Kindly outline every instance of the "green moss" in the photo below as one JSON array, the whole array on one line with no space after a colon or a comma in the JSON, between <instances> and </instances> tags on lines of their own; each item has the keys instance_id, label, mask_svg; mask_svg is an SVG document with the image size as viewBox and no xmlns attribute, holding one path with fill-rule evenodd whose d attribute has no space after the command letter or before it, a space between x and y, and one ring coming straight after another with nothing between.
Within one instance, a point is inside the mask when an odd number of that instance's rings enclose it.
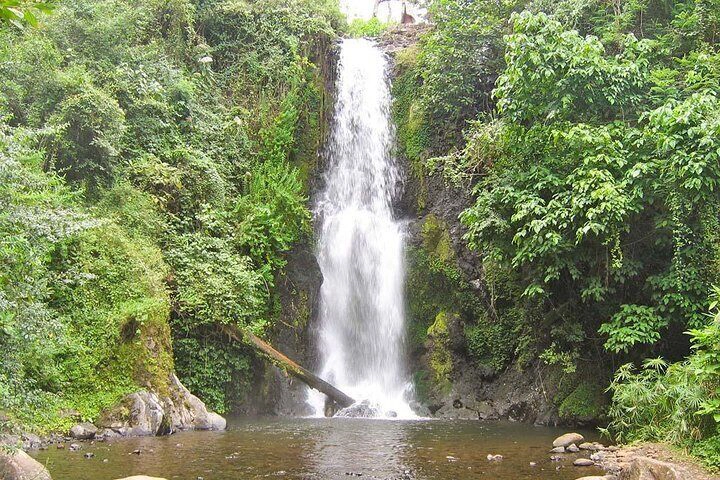
<instances>
[{"instance_id":1,"label":"green moss","mask_svg":"<svg viewBox=\"0 0 720 480\"><path fill-rule=\"evenodd\" d=\"M442 311L437 314L437 315L432 325L428 328L427 333L428 340L431 342L430 351L430 358L429 365L431 369L436 388L441 391L448 391L451 386L450 377L452 373L453 367L452 355L450 349L450 336L448 322L452 321L457 315Z\"/></svg>"},{"instance_id":2,"label":"green moss","mask_svg":"<svg viewBox=\"0 0 720 480\"><path fill-rule=\"evenodd\" d=\"M478 317L475 323L466 325L464 331L468 351L473 360L479 365L489 368L495 373L501 372L510 362L513 358L518 340L517 325L521 324L523 313L517 309L511 309L495 321L491 320L485 312Z\"/></svg>"},{"instance_id":3,"label":"green moss","mask_svg":"<svg viewBox=\"0 0 720 480\"><path fill-rule=\"evenodd\" d=\"M426 216L422 226L421 233L423 241L423 246L426 252L427 252L440 262L447 264L451 264L455 259L455 252L453 248L447 224L442 220L433 214L430 214Z\"/></svg>"},{"instance_id":4,"label":"green moss","mask_svg":"<svg viewBox=\"0 0 720 480\"><path fill-rule=\"evenodd\" d=\"M558 413L563 421L570 422L598 420L604 416L607 404L603 387L596 383L586 382L582 382L562 401L558 407Z\"/></svg>"},{"instance_id":5,"label":"green moss","mask_svg":"<svg viewBox=\"0 0 720 480\"><path fill-rule=\"evenodd\" d=\"M300 178L305 188L305 194L309 191L310 181L317 167L318 155L323 143L326 125L327 111L330 105L326 98L324 79L321 69L309 62L305 68L305 79L298 98L299 114L295 131L295 143L289 158L298 169Z\"/></svg>"},{"instance_id":6,"label":"green moss","mask_svg":"<svg viewBox=\"0 0 720 480\"><path fill-rule=\"evenodd\" d=\"M380 21L377 17L373 17L370 19L354 19L350 24L348 30L348 35L354 38L365 37L378 37L384 33L387 29L393 25L393 23L387 23Z\"/></svg>"},{"instance_id":7,"label":"green moss","mask_svg":"<svg viewBox=\"0 0 720 480\"><path fill-rule=\"evenodd\" d=\"M425 171L423 162L428 155L430 144L429 128L423 108L417 93L423 80L417 67L418 48L414 46L398 52L396 59L398 73L393 83L392 92L394 101L392 112L394 121L397 127L397 141L400 152L410 161L413 174L420 182L420 191L418 195L419 210L425 209L426 187L424 181Z\"/></svg>"}]
</instances>

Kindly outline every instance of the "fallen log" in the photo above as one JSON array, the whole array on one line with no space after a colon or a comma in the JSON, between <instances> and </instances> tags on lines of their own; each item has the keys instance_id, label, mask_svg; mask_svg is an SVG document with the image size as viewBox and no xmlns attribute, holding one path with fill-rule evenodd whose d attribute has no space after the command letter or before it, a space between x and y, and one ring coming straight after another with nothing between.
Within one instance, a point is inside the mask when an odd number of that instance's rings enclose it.
<instances>
[{"instance_id":1,"label":"fallen log","mask_svg":"<svg viewBox=\"0 0 720 480\"><path fill-rule=\"evenodd\" d=\"M345 408L350 406L355 403L355 400L332 385L295 362L252 333L234 326L224 325L223 329L229 337L237 341L245 343L259 351L274 364L288 373L302 381L312 388L317 390L324 394L337 404L341 408Z\"/></svg>"}]
</instances>

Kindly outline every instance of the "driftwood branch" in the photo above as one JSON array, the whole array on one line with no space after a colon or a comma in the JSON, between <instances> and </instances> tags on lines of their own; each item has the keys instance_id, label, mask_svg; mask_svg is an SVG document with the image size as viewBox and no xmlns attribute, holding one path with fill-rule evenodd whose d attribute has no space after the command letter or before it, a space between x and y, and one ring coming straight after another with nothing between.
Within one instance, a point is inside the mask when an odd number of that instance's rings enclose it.
<instances>
[{"instance_id":1,"label":"driftwood branch","mask_svg":"<svg viewBox=\"0 0 720 480\"><path fill-rule=\"evenodd\" d=\"M288 373L302 381L312 388L317 390L324 394L336 403L339 407L344 408L348 407L353 404L355 400L332 385L298 364L274 348L268 343L246 330L243 330L234 326L224 325L223 329L231 339L248 344L260 352L274 364Z\"/></svg>"}]
</instances>

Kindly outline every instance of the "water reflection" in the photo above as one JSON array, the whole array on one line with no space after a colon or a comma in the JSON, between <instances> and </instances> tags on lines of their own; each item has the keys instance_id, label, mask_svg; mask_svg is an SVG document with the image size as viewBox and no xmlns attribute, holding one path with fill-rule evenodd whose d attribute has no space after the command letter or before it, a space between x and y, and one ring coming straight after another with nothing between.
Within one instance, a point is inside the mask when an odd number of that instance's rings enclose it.
<instances>
[{"instance_id":1,"label":"water reflection","mask_svg":"<svg viewBox=\"0 0 720 480\"><path fill-rule=\"evenodd\" d=\"M364 478L396 478L404 476L410 470L407 437L413 422L401 421L357 419L347 418L345 419L325 419L323 427L318 429L313 451L309 453L308 459L315 472L320 472L323 478L347 478L360 475Z\"/></svg>"},{"instance_id":2,"label":"water reflection","mask_svg":"<svg viewBox=\"0 0 720 480\"><path fill-rule=\"evenodd\" d=\"M572 467L572 456L561 462L550 462L548 450L553 438L563 432L557 429L505 423L426 421L403 421L360 419L299 419L269 418L234 420L228 432L189 432L161 438L155 437L117 440L113 443L84 444L80 452L52 449L33 454L36 458L47 465L55 480L110 480L127 476L143 474L171 479L195 480L199 477L210 480L266 479L270 478L331 480L372 479L415 480L457 479L520 480L572 480L585 475L597 474L600 470ZM505 455L502 463L487 462L488 453ZM95 458L84 459L85 452L94 452ZM139 455L131 453L138 449L142 451Z\"/></svg>"}]
</instances>

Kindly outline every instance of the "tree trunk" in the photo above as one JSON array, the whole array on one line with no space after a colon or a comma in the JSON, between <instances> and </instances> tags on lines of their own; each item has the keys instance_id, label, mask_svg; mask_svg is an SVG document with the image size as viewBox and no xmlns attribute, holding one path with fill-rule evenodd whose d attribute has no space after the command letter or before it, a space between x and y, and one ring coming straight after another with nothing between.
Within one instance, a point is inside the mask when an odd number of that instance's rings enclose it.
<instances>
[{"instance_id":1,"label":"tree trunk","mask_svg":"<svg viewBox=\"0 0 720 480\"><path fill-rule=\"evenodd\" d=\"M355 400L338 389L295 362L249 331L238 328L234 326L224 325L223 330L234 340L248 344L260 352L274 364L288 373L299 379L308 385L324 394L336 403L340 408L345 408L355 403Z\"/></svg>"}]
</instances>

